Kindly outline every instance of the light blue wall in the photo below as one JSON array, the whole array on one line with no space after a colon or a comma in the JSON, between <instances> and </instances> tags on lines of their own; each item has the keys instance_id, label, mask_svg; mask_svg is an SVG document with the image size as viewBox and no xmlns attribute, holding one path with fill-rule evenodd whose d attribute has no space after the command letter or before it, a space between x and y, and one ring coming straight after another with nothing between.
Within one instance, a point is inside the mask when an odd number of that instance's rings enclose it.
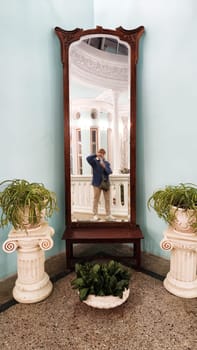
<instances>
[{"instance_id":1,"label":"light blue wall","mask_svg":"<svg viewBox=\"0 0 197 350\"><path fill-rule=\"evenodd\" d=\"M196 151L197 107L197 91L196 87L197 69L197 48L196 44L197 24L196 18L197 8L196 0L91 0L1 0L0 21L0 140L1 154L0 179L11 178L25 178L31 181L40 181L57 193L60 210L49 222L56 230L55 246L47 255L53 255L65 249L61 238L64 228L63 130L62 71L59 42L53 30L56 25L70 30L76 27L90 28L99 25L113 28L121 25L126 28L133 28L143 24L146 31L140 43L140 57L138 65L138 110L137 133L138 138L137 165L137 183L138 221L145 235L144 250L157 255L166 256L159 246L165 224L146 209L146 202L153 190L166 184L175 184L179 182L197 182L197 168L195 160ZM0 250L0 278L16 272L16 254L8 255ZM7 238L7 229L0 233L0 245Z\"/></svg>"},{"instance_id":2,"label":"light blue wall","mask_svg":"<svg viewBox=\"0 0 197 350\"><path fill-rule=\"evenodd\" d=\"M122 1L116 0L95 0L95 25L114 28L120 25L128 29L144 24L145 32L140 44L140 57L138 65L138 90L137 151L137 205L138 221L145 236L143 249L156 255L166 256L159 246L166 224L157 218L156 214L148 211L146 207L146 202L152 191L167 184L176 184L180 182L190 182L197 183L197 171L196 158L197 144L196 140L197 120L197 90L196 86L197 74L197 47L196 43L197 27L196 15L197 11L197 2L193 0L126 0Z\"/></svg>"},{"instance_id":3,"label":"light blue wall","mask_svg":"<svg viewBox=\"0 0 197 350\"><path fill-rule=\"evenodd\" d=\"M60 44L53 27L58 26L67 29L73 29L77 27L89 28L93 27L93 5L92 0L85 0L82 7L80 0L1 0L0 5L0 147L1 151L0 170L0 180L18 178L24 178L30 181L42 182L50 189L56 192L60 209L59 213L54 215L49 223L55 228L54 247L46 255L54 255L65 249L64 243L61 239L64 229L64 178L63 155L63 107L62 84L62 65L60 59ZM0 249L0 279L16 272L16 253L6 254ZM0 231L0 247L5 240L10 228Z\"/></svg>"}]
</instances>

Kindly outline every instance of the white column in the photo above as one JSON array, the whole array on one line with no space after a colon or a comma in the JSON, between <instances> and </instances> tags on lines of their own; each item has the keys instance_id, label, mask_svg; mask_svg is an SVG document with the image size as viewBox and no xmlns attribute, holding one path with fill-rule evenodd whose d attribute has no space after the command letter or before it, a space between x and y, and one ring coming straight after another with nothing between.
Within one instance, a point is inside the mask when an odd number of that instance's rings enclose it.
<instances>
[{"instance_id":1,"label":"white column","mask_svg":"<svg viewBox=\"0 0 197 350\"><path fill-rule=\"evenodd\" d=\"M119 92L115 91L112 91L113 101L113 110L112 129L112 134L113 146L112 150L113 154L113 174L116 175L120 173L120 144L119 125L119 119L118 106Z\"/></svg>"},{"instance_id":2,"label":"white column","mask_svg":"<svg viewBox=\"0 0 197 350\"><path fill-rule=\"evenodd\" d=\"M128 135L129 137L128 124L128 117L126 116L122 116L121 119L121 121L123 125L122 132L121 149L121 153L120 166L122 169L125 168L130 168L129 162L128 159L129 144L129 140Z\"/></svg>"},{"instance_id":3,"label":"white column","mask_svg":"<svg viewBox=\"0 0 197 350\"><path fill-rule=\"evenodd\" d=\"M44 270L45 256L44 251L51 249L53 245L53 241L51 237L54 233L53 228L46 223L43 223L37 228L25 231L17 230L12 229L8 236L9 238L3 243L3 250L7 253L11 253L17 250L17 272L18 276L13 291L13 296L18 302L25 303L32 303L40 301L46 298L51 292L53 287L48 275Z\"/></svg>"},{"instance_id":4,"label":"white column","mask_svg":"<svg viewBox=\"0 0 197 350\"><path fill-rule=\"evenodd\" d=\"M170 270L167 275L164 281L164 285L167 290L173 294L185 298L193 298L197 297L197 235L194 233L183 233L175 231L170 226L164 233L164 239L161 241L160 245L162 249L171 251L170 264Z\"/></svg>"}]
</instances>

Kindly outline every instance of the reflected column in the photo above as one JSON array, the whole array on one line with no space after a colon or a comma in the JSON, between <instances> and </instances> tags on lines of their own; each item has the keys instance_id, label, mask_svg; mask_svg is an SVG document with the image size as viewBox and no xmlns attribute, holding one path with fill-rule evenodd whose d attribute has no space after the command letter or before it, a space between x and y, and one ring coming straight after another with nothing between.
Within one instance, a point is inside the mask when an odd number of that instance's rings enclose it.
<instances>
[{"instance_id":1,"label":"reflected column","mask_svg":"<svg viewBox=\"0 0 197 350\"><path fill-rule=\"evenodd\" d=\"M113 89L112 93L113 101L113 105L114 111L113 109L112 128L112 134L113 146L112 150L113 158L113 174L119 174L120 172L120 144L119 125L119 120L118 103L119 95L120 95L119 91L114 91Z\"/></svg>"},{"instance_id":2,"label":"reflected column","mask_svg":"<svg viewBox=\"0 0 197 350\"><path fill-rule=\"evenodd\" d=\"M129 133L128 128L128 117L126 116L122 116L121 119L122 125L122 129L121 146L121 154L120 165L121 169L129 169L130 166L128 162L128 154L129 142L128 137Z\"/></svg>"}]
</instances>

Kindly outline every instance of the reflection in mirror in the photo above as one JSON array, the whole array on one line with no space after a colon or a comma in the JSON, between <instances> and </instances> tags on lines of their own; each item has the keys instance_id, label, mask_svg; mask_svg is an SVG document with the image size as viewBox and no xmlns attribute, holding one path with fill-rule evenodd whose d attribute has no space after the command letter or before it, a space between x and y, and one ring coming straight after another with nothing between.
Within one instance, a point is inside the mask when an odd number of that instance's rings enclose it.
<instances>
[{"instance_id":1,"label":"reflection in mirror","mask_svg":"<svg viewBox=\"0 0 197 350\"><path fill-rule=\"evenodd\" d=\"M125 222L130 221L129 215L130 169L130 102L129 59L130 52L127 44L112 36L97 36L93 35L71 44L69 51L69 69L70 123L71 187L71 214L73 222L90 221L100 222L107 221ZM92 186L93 173L96 167L100 169L98 173L104 172L97 153L100 148L105 150L104 160L105 168L104 173L109 173L108 166L113 170L109 176L110 184L110 192L98 190L98 182ZM93 163L89 164L87 160L88 155ZM98 200L98 210L95 206ZM110 204L109 209L108 200Z\"/></svg>"}]
</instances>

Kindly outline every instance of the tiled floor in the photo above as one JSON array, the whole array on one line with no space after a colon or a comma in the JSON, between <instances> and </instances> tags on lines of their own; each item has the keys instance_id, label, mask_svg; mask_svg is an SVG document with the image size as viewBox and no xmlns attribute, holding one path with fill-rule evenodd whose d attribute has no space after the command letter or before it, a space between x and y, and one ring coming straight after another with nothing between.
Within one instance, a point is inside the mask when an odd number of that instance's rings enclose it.
<instances>
[{"instance_id":1,"label":"tiled floor","mask_svg":"<svg viewBox=\"0 0 197 350\"><path fill-rule=\"evenodd\" d=\"M182 299L168 293L163 286L163 282L146 274L132 270L132 276L130 286L130 294L126 303L114 309L108 310L94 309L79 301L77 292L71 288L71 281L76 274L71 273L55 282L52 294L45 300L39 303L31 304L15 304L0 314L0 339L1 349L18 350L37 350L41 349L52 350L60 349L65 350L155 350L193 350L197 348L197 299Z\"/></svg>"}]
</instances>

